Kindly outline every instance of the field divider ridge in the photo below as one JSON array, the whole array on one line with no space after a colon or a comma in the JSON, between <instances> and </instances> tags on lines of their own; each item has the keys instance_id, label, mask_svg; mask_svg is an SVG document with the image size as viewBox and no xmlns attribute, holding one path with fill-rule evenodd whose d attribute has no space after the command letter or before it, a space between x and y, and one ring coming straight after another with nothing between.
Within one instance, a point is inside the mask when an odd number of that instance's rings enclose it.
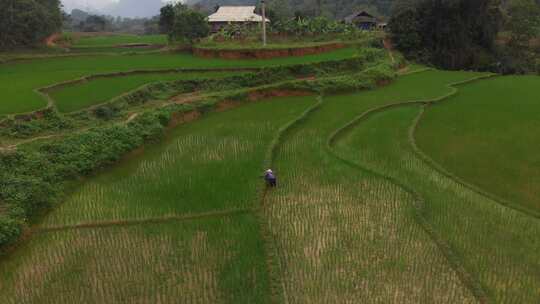
<instances>
[{"instance_id":1,"label":"field divider ridge","mask_svg":"<svg viewBox=\"0 0 540 304\"><path fill-rule=\"evenodd\" d=\"M44 233L68 230L93 229L114 227L131 226L149 224L156 224L173 221L185 221L210 218L215 218L232 216L254 212L255 210L251 208L244 208L240 209L234 209L222 211L214 211L194 214L165 216L161 217L136 219L120 220L116 220L84 223L78 224L58 226L42 227L35 228L34 231L38 233Z\"/></svg>"},{"instance_id":2,"label":"field divider ridge","mask_svg":"<svg viewBox=\"0 0 540 304\"><path fill-rule=\"evenodd\" d=\"M284 284L281 280L278 271L282 266L275 246L275 242L269 229L268 224L265 220L264 209L266 205L266 198L268 191L266 184L262 183L259 189L260 205L257 213L261 231L261 236L265 248L267 259L266 263L270 280L272 297L272 302L277 303L289 303ZM305 110L302 114L281 127L277 132L267 150L263 164L263 168L270 168L274 164L276 152L280 145L285 134L302 122L313 112L319 109L323 102L322 96L317 96L317 102Z\"/></svg>"},{"instance_id":3,"label":"field divider ridge","mask_svg":"<svg viewBox=\"0 0 540 304\"><path fill-rule=\"evenodd\" d=\"M339 155L333 148L337 140L348 131L359 125L362 122L368 119L372 115L386 111L390 109L417 105L421 106L431 102L423 100L406 102L395 103L373 108L361 114L347 124L333 132L328 138L325 146L330 155L339 161L351 167L376 177L381 178L401 188L406 192L413 197L416 202L412 207L414 218L417 223L426 233L434 243L443 255L452 269L456 274L461 282L472 294L477 301L482 304L491 302L481 283L465 268L458 255L446 241L444 238L437 234L435 230L425 217L423 213L423 207L426 203L422 196L415 190L395 178L365 167L353 161Z\"/></svg>"}]
</instances>

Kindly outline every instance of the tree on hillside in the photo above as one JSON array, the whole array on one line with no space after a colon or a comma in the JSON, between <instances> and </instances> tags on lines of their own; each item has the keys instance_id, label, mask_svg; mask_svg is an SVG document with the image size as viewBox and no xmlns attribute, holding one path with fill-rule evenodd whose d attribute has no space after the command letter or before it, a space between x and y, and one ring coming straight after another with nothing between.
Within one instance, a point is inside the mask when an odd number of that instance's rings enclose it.
<instances>
[{"instance_id":1,"label":"tree on hillside","mask_svg":"<svg viewBox=\"0 0 540 304\"><path fill-rule=\"evenodd\" d=\"M425 0L415 1L405 0L413 4L408 7L404 6L395 12L390 21L389 27L392 34L392 38L397 48L404 52L407 57L433 64L440 67L452 69L477 68L486 68L494 62L494 42L501 25L502 17L497 0Z\"/></svg>"},{"instance_id":2,"label":"tree on hillside","mask_svg":"<svg viewBox=\"0 0 540 304\"><path fill-rule=\"evenodd\" d=\"M273 0L268 2L268 5L267 16L272 22L280 20L284 20L289 19L294 17L294 15L288 0Z\"/></svg>"},{"instance_id":3,"label":"tree on hillside","mask_svg":"<svg viewBox=\"0 0 540 304\"><path fill-rule=\"evenodd\" d=\"M23 46L33 46L44 42L45 38L61 29L63 18L60 8L60 0L2 0L0 3L0 48L7 48Z\"/></svg>"},{"instance_id":4,"label":"tree on hillside","mask_svg":"<svg viewBox=\"0 0 540 304\"><path fill-rule=\"evenodd\" d=\"M302 16L313 17L322 15L327 17L331 17L336 19L340 19L351 14L356 10L366 7L374 8L387 17L390 13L390 9L394 0L268 0L267 4L274 11L278 17L290 15L294 12L301 12ZM190 5L197 4L205 11L210 12L215 11L215 5L258 5L261 0L194 0L185 2ZM276 7L290 7L288 11L276 9Z\"/></svg>"},{"instance_id":5,"label":"tree on hillside","mask_svg":"<svg viewBox=\"0 0 540 304\"><path fill-rule=\"evenodd\" d=\"M169 40L172 41L182 42L192 44L196 40L207 36L211 31L205 16L200 13L189 8L181 3L179 3L174 6L174 22L169 33Z\"/></svg>"},{"instance_id":6,"label":"tree on hillside","mask_svg":"<svg viewBox=\"0 0 540 304\"><path fill-rule=\"evenodd\" d=\"M514 0L509 4L508 13L509 16L507 20L506 28L510 33L510 37L509 46L514 49L528 48L530 40L539 34L540 26L540 5L536 4L534 0Z\"/></svg>"},{"instance_id":7,"label":"tree on hillside","mask_svg":"<svg viewBox=\"0 0 540 304\"><path fill-rule=\"evenodd\" d=\"M512 0L509 4L507 10L507 17L505 26L505 30L509 33L509 39L503 47L501 59L504 67L503 72L510 73L525 73L535 71L540 74L540 46L535 48L530 44L533 38L540 36L540 5L533 0Z\"/></svg>"},{"instance_id":8,"label":"tree on hillside","mask_svg":"<svg viewBox=\"0 0 540 304\"><path fill-rule=\"evenodd\" d=\"M174 5L170 4L167 4L167 5L161 8L160 12L159 25L159 29L162 34L168 34L172 29L174 24L175 14L175 10Z\"/></svg>"},{"instance_id":9,"label":"tree on hillside","mask_svg":"<svg viewBox=\"0 0 540 304\"><path fill-rule=\"evenodd\" d=\"M90 15L84 22L82 25L81 30L87 32L101 32L106 30L107 26L107 21L105 17L101 16L94 15Z\"/></svg>"}]
</instances>

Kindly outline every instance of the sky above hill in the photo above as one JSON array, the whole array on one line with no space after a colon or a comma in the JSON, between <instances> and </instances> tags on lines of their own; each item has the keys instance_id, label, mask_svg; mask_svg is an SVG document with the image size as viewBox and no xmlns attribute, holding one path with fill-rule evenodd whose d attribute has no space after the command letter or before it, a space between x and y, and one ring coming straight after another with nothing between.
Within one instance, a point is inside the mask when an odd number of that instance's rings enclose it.
<instances>
[{"instance_id":1,"label":"sky above hill","mask_svg":"<svg viewBox=\"0 0 540 304\"><path fill-rule=\"evenodd\" d=\"M75 8L84 10L88 10L94 13L98 13L116 16L131 17L150 17L159 14L159 9L167 2L172 2L169 0L62 0L62 4L64 5L64 10L68 12Z\"/></svg>"}]
</instances>

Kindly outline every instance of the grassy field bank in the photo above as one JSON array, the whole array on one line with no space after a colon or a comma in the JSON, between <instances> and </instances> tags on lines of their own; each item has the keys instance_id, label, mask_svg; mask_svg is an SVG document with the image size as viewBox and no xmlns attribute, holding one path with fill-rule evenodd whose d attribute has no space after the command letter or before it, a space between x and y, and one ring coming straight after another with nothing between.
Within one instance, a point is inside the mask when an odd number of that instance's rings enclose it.
<instances>
[{"instance_id":1,"label":"grassy field bank","mask_svg":"<svg viewBox=\"0 0 540 304\"><path fill-rule=\"evenodd\" d=\"M419 125L416 135L419 146L445 168L460 177L492 193L530 209L540 210L540 152L540 142L537 137L540 132L540 121L537 116L540 111L540 76L507 76L478 82L460 88L460 93L447 101L428 108Z\"/></svg>"}]
</instances>

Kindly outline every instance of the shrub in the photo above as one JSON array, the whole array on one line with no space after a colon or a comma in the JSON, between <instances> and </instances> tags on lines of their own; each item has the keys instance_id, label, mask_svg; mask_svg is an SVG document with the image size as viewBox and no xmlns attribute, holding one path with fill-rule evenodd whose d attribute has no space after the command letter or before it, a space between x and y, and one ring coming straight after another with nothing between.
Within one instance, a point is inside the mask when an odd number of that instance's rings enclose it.
<instances>
[{"instance_id":1,"label":"shrub","mask_svg":"<svg viewBox=\"0 0 540 304\"><path fill-rule=\"evenodd\" d=\"M210 30L209 26L204 15L189 8L179 3L175 8L175 14L173 26L169 34L170 41L174 41L187 42L191 44L196 40L205 37L209 34Z\"/></svg>"},{"instance_id":2,"label":"shrub","mask_svg":"<svg viewBox=\"0 0 540 304\"><path fill-rule=\"evenodd\" d=\"M7 211L0 215L0 248L16 240L22 231L23 226L29 218L39 210L50 208L55 203L62 192L64 182L84 176L101 167L116 161L127 152L143 144L144 141L158 137L169 120L170 116L164 111L145 112L126 125L117 125L100 127L81 133L71 135L55 142L40 144L33 148L0 153L0 202L1 206L7 206Z\"/></svg>"}]
</instances>

